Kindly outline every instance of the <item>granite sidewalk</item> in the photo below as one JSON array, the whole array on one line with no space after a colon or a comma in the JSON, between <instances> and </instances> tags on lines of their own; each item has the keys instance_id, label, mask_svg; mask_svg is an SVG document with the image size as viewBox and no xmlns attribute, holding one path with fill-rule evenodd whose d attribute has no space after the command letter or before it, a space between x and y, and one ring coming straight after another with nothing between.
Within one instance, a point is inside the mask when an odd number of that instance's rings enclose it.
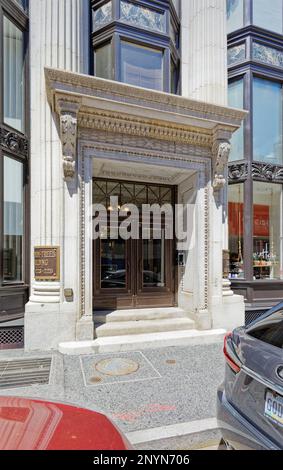
<instances>
[{"instance_id":1,"label":"granite sidewalk","mask_svg":"<svg viewBox=\"0 0 283 470\"><path fill-rule=\"evenodd\" d=\"M49 384L7 389L0 389L0 395L28 396L68 402L105 413L114 420L121 429L132 439L136 448L150 448L149 442L152 441L152 448L187 448L195 445L202 446L204 441L214 446L219 438L215 427L216 403L216 389L223 379L224 373L224 362L222 352L222 343L206 344L196 346L164 348L131 352L77 356L63 356L57 352L49 353L25 353L21 351L0 351L0 360L24 357L45 357L52 356L52 365ZM203 433L204 439L197 438Z\"/></svg>"}]
</instances>

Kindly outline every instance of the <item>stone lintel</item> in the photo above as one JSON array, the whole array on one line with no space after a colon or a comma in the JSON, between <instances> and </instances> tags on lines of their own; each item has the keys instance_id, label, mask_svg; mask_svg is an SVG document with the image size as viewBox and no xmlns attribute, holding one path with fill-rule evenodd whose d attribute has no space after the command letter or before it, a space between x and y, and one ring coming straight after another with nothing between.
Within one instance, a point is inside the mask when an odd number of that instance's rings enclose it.
<instances>
[{"instance_id":1,"label":"stone lintel","mask_svg":"<svg viewBox=\"0 0 283 470\"><path fill-rule=\"evenodd\" d=\"M147 135L153 138L162 138L168 140L189 142L193 136L194 145L198 141L200 145L212 148L215 139L220 133L227 138L233 134L240 126L247 113L248 112L193 100L179 96L132 86L91 76L68 72L56 69L46 68L45 71L48 99L53 111L61 114L62 108L79 103L78 118L80 127L110 127L115 132L137 133L135 135Z\"/></svg>"}]
</instances>

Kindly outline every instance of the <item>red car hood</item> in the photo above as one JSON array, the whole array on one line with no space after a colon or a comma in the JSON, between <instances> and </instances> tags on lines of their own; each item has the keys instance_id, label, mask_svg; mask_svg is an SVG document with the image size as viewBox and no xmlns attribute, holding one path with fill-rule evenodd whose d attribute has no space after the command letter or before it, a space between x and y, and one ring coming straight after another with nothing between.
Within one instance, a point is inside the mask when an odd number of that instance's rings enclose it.
<instances>
[{"instance_id":1,"label":"red car hood","mask_svg":"<svg viewBox=\"0 0 283 470\"><path fill-rule=\"evenodd\" d=\"M0 450L125 450L129 447L127 441L108 418L102 414L74 406L44 401L14 397L0 397Z\"/></svg>"}]
</instances>

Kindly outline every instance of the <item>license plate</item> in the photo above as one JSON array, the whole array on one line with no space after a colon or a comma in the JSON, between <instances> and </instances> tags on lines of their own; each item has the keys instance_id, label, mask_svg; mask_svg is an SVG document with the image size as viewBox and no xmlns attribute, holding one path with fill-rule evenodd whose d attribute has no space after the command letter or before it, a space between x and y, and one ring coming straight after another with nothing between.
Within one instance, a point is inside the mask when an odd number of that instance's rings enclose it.
<instances>
[{"instance_id":1,"label":"license plate","mask_svg":"<svg viewBox=\"0 0 283 470\"><path fill-rule=\"evenodd\" d=\"M273 395L269 390L266 394L265 403L265 410L264 414L273 421L281 426L283 426L283 397L282 397L278 395Z\"/></svg>"}]
</instances>

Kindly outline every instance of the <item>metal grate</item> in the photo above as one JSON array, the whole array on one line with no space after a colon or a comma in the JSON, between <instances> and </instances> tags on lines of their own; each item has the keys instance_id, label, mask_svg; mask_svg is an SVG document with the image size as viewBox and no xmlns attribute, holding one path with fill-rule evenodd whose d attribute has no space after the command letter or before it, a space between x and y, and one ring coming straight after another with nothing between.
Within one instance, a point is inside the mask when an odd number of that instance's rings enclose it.
<instances>
[{"instance_id":1,"label":"metal grate","mask_svg":"<svg viewBox=\"0 0 283 470\"><path fill-rule=\"evenodd\" d=\"M4 361L0 361L0 389L26 386L36 384L48 384L50 375L51 364L52 358L32 358L30 359L25 359Z\"/></svg>"},{"instance_id":2,"label":"metal grate","mask_svg":"<svg viewBox=\"0 0 283 470\"><path fill-rule=\"evenodd\" d=\"M24 344L24 328L22 327L2 327L4 328L0 328L0 350L7 349L14 349L23 348Z\"/></svg>"},{"instance_id":3,"label":"metal grate","mask_svg":"<svg viewBox=\"0 0 283 470\"><path fill-rule=\"evenodd\" d=\"M261 315L265 313L268 310L261 310L259 311L246 311L245 314L245 325L247 326L253 322L253 321L258 319Z\"/></svg>"}]
</instances>

